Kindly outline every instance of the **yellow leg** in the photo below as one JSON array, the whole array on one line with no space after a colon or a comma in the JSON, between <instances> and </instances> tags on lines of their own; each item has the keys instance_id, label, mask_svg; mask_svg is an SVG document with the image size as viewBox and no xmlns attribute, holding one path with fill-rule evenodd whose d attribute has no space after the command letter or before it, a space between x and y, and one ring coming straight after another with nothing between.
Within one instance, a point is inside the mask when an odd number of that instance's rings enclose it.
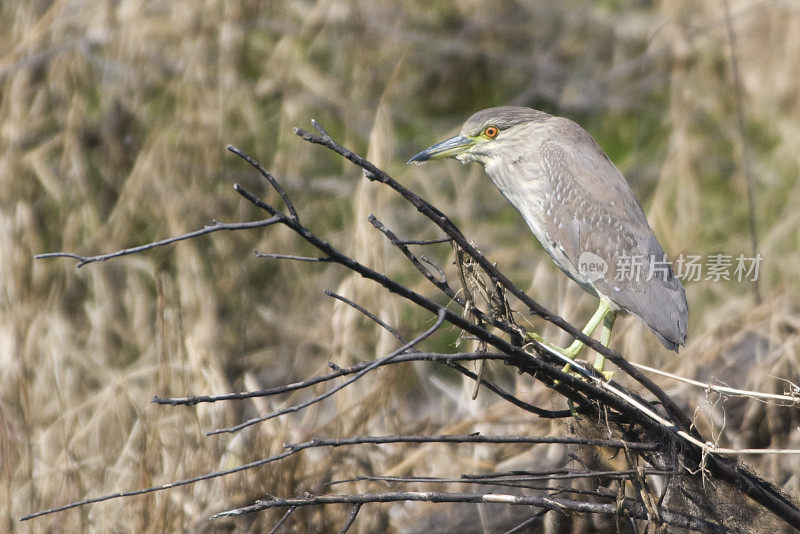
<instances>
[{"instance_id":1,"label":"yellow leg","mask_svg":"<svg viewBox=\"0 0 800 534\"><path fill-rule=\"evenodd\" d=\"M600 343L604 346L608 347L612 331L616 318L616 311L610 309L603 321L603 325L601 329L600 338ZM613 372L609 371L604 371L605 357L601 354L597 354L594 364L594 368L605 376L608 381L613 377Z\"/></svg>"},{"instance_id":2,"label":"yellow leg","mask_svg":"<svg viewBox=\"0 0 800 534\"><path fill-rule=\"evenodd\" d=\"M602 322L603 326L601 332L601 343L607 346L616 316L616 312L611 309L611 303L609 300L602 298L597 309L582 331L584 335L591 336ZM529 336L541 343L557 351L571 359L575 359L585 344L577 338L566 348L559 347L544 340L538 334L529 334ZM603 367L605 358L600 354L595 361L595 369L599 369L609 380L611 376L603 372ZM563 368L564 372L568 372L570 368L569 363Z\"/></svg>"},{"instance_id":3,"label":"yellow leg","mask_svg":"<svg viewBox=\"0 0 800 534\"><path fill-rule=\"evenodd\" d=\"M591 336L610 311L611 303L605 299L601 299L600 303L596 311L582 331L582 333L588 336ZM584 343L578 339L576 339L565 349L559 349L563 354L571 359L575 358L584 346Z\"/></svg>"}]
</instances>

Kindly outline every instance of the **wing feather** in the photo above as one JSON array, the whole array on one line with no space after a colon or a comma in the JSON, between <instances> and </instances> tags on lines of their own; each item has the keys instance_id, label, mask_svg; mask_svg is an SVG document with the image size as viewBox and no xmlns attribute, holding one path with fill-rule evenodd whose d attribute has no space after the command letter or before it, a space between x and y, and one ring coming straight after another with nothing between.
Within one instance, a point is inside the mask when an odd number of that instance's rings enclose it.
<instances>
[{"instance_id":1,"label":"wing feather","mask_svg":"<svg viewBox=\"0 0 800 534\"><path fill-rule=\"evenodd\" d=\"M551 214L545 218L549 231L568 260L567 274L583 286L609 298L614 304L637 317L653 330L667 348L675 350L685 342L688 318L687 303L684 289L672 270L660 245L628 183L595 141L578 125L567 119L553 117L555 134L541 145L542 169L549 187L547 205ZM587 263L580 260L594 257L585 253L590 253L602 259L608 267L604 274L587 269Z\"/></svg>"}]
</instances>

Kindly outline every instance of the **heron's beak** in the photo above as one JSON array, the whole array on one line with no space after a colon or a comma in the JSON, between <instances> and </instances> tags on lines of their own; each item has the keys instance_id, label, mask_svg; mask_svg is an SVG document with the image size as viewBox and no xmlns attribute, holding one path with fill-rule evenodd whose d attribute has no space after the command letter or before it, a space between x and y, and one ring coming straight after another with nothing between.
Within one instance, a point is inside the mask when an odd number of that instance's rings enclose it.
<instances>
[{"instance_id":1,"label":"heron's beak","mask_svg":"<svg viewBox=\"0 0 800 534\"><path fill-rule=\"evenodd\" d=\"M462 153L475 144L477 140L459 135L436 144L417 154L410 159L407 163L423 162L427 160L448 157L454 157Z\"/></svg>"}]
</instances>

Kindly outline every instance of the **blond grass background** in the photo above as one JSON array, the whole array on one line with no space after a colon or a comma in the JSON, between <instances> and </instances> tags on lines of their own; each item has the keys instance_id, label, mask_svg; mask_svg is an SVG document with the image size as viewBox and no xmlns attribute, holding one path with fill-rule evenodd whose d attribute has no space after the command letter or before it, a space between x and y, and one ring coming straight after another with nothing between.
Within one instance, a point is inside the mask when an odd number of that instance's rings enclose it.
<instances>
[{"instance_id":1,"label":"blond grass background","mask_svg":"<svg viewBox=\"0 0 800 534\"><path fill-rule=\"evenodd\" d=\"M286 442L359 434L447 432L569 433L569 423L544 422L512 411L485 391L472 402L470 385L427 365L387 368L317 407L231 435L204 437L203 432L269 411L305 396L173 409L151 405L152 395L212 394L278 385L322 372L329 360L342 365L383 355L395 345L381 330L321 294L328 287L358 301L411 337L431 321L370 284L332 267L257 260L251 251L310 253L284 229L214 235L153 252L76 269L70 260L33 261L35 253L64 250L87 254L111 251L195 229L215 219L230 221L260 217L230 189L235 180L277 202L245 165L223 149L230 142L251 153L282 180L310 227L353 256L431 295L435 294L364 220L372 212L406 239L438 237L415 212L387 191L367 183L345 162L292 136L292 129L317 118L337 139L375 162L446 211L475 243L539 301L577 324L586 319L594 303L555 269L515 213L476 166L464 168L453 162L406 168L403 162L416 151L451 134L471 112L492 105L521 104L572 117L591 132L629 179L668 254L750 253L744 155L748 153L755 183L763 303L755 305L751 283L687 282L691 313L689 343L679 357L667 352L633 319L619 321L612 343L633 361L741 388L782 393L789 379L797 385L800 317L800 190L797 185L800 142L800 1L730 1L742 94L735 98L724 2L444 1L309 1L99 2L57 0L0 2L0 531L27 532L225 530L256 531L276 523L280 513L209 523L208 515L270 494L289 496L320 490L320 483L357 474L442 474L564 463L564 447L401 446L311 451L249 473L141 497L98 504L21 524L17 518L32 511L92 496L172 481L270 456ZM798 410L714 396L658 379L690 411L703 431L729 447L800 447ZM360 532L405 531L435 509L417 504L366 507L356 523ZM795 457L748 458L753 469L793 494L800 495L800 459ZM295 511L291 529L336 529L347 515L344 507ZM496 366L489 372L526 399L560 409L559 399ZM424 251L454 273L446 244ZM452 350L456 334L447 330L432 346ZM532 327L563 343L560 332L532 319ZM353 482L330 491L364 491L370 486ZM745 111L745 131L736 124L737 104Z\"/></svg>"}]
</instances>

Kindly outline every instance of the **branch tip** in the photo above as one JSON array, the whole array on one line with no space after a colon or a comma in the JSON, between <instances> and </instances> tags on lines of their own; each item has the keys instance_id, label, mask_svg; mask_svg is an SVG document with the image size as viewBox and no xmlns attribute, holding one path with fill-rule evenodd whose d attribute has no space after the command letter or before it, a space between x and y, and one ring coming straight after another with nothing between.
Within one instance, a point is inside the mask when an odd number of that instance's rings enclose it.
<instances>
[{"instance_id":1,"label":"branch tip","mask_svg":"<svg viewBox=\"0 0 800 534\"><path fill-rule=\"evenodd\" d=\"M311 119L311 122L315 129L324 137L328 139L331 139L328 133L327 132L315 119Z\"/></svg>"}]
</instances>

